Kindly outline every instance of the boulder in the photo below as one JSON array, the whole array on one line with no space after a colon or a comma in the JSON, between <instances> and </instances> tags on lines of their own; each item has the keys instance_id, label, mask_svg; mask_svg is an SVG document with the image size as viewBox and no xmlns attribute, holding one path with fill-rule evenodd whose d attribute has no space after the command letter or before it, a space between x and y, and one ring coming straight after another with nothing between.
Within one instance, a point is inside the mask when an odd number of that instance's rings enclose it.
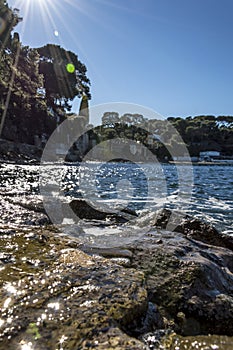
<instances>
[{"instance_id":1,"label":"boulder","mask_svg":"<svg viewBox=\"0 0 233 350\"><path fill-rule=\"evenodd\" d=\"M96 220L110 220L111 222L120 223L124 223L137 216L136 212L127 208L120 210L115 213L114 213L107 211L101 211L97 209L95 209L92 205L88 203L83 199L76 199L71 201L69 205L73 211L77 216L79 219Z\"/></svg>"},{"instance_id":2,"label":"boulder","mask_svg":"<svg viewBox=\"0 0 233 350\"><path fill-rule=\"evenodd\" d=\"M168 209L163 209L158 211L152 224L157 227L162 229L166 229L169 222L170 222L170 225L174 227L174 231L182 233L189 238L195 239L202 242L209 244L227 248L233 250L233 237L220 233L211 225L205 222L198 219L182 213L172 211Z\"/></svg>"},{"instance_id":3,"label":"boulder","mask_svg":"<svg viewBox=\"0 0 233 350\"><path fill-rule=\"evenodd\" d=\"M192 239L181 233L152 229L142 240L137 242L131 249L133 255L131 259L131 267L145 274L146 286L148 292L149 300L158 306L159 311L164 317L168 327L184 335L209 334L216 334L233 335L233 252L229 249L219 246L215 246Z\"/></svg>"}]
</instances>

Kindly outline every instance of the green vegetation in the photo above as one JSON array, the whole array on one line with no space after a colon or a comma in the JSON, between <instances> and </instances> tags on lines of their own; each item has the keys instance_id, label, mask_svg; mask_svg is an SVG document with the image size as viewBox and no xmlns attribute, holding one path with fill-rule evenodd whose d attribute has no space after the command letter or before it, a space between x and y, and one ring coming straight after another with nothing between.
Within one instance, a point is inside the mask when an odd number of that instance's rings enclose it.
<instances>
[{"instance_id":1,"label":"green vegetation","mask_svg":"<svg viewBox=\"0 0 233 350\"><path fill-rule=\"evenodd\" d=\"M171 117L166 120L151 119L149 120L143 116L138 114L125 114L122 116L115 112L105 112L102 118L102 126L95 129L96 138L98 142L119 137L138 141L142 143L161 159L165 158L170 159L171 157L167 149L172 148L176 150L176 154L183 156L184 148L182 145L185 144L191 156L199 156L200 151L206 151L210 150L220 151L223 156L233 156L233 116L204 116L188 117L185 119L179 117L175 118Z\"/></svg>"},{"instance_id":2,"label":"green vegetation","mask_svg":"<svg viewBox=\"0 0 233 350\"><path fill-rule=\"evenodd\" d=\"M196 156L202 151L209 150L213 150L220 151L222 155L229 156L233 156L233 116L197 116L195 117L187 117L186 119L176 118L168 118L168 119L176 129L177 129L185 143L186 143L190 153L192 156Z\"/></svg>"},{"instance_id":3,"label":"green vegetation","mask_svg":"<svg viewBox=\"0 0 233 350\"><path fill-rule=\"evenodd\" d=\"M70 51L67 51L59 46L50 44L37 49L39 56L39 63L40 73L43 75L44 79L45 96L49 106L56 109L59 105L59 108L70 110L71 107L69 101L73 100L76 96L81 97L84 92L90 99L89 86L90 82L86 75L87 70L84 64L83 64L78 60L77 55Z\"/></svg>"},{"instance_id":4,"label":"green vegetation","mask_svg":"<svg viewBox=\"0 0 233 350\"><path fill-rule=\"evenodd\" d=\"M84 94L91 99L89 88L90 82L86 75L87 70L84 64L79 61L76 54L59 46L50 44L36 49L25 46L21 43L18 33L12 31L22 19L19 15L19 10L9 8L6 0L0 0L0 109L0 135L10 140L19 142L34 143L34 135L40 135L45 134L50 135L58 123L62 121L66 116L67 111L71 110L71 101L76 97L80 97Z\"/></svg>"}]
</instances>

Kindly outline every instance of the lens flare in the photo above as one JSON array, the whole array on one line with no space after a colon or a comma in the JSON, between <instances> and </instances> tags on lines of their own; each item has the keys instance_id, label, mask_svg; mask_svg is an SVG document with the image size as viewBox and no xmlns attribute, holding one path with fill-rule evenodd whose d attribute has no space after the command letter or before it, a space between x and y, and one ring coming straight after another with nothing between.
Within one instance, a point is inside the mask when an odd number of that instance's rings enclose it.
<instances>
[{"instance_id":1,"label":"lens flare","mask_svg":"<svg viewBox=\"0 0 233 350\"><path fill-rule=\"evenodd\" d=\"M75 72L75 67L72 63L68 63L66 66L66 68L69 74L70 72L71 74Z\"/></svg>"}]
</instances>

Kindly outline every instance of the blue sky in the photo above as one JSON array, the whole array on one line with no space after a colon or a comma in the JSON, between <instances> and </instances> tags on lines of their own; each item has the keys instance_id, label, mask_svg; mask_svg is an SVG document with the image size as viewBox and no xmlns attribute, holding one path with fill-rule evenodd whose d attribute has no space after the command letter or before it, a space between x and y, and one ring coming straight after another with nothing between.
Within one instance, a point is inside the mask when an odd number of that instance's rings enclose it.
<instances>
[{"instance_id":1,"label":"blue sky","mask_svg":"<svg viewBox=\"0 0 233 350\"><path fill-rule=\"evenodd\" d=\"M23 44L37 47L50 43L58 44L78 54L80 60L86 64L92 85L91 89L92 97L91 105L112 102L127 102L140 104L153 109L164 116L178 116L185 117L191 115L207 114L220 115L233 115L233 25L232 21L233 7L233 0L96 0L8 0L9 5L19 8L24 21L15 28L20 33ZM73 107L75 112L78 108L78 100Z\"/></svg>"}]
</instances>

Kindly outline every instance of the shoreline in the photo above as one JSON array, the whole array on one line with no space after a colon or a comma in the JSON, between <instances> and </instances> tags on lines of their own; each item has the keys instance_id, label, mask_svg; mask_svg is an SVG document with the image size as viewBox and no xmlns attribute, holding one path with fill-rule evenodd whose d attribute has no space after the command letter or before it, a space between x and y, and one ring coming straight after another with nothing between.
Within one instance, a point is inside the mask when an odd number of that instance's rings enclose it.
<instances>
[{"instance_id":1,"label":"shoreline","mask_svg":"<svg viewBox=\"0 0 233 350\"><path fill-rule=\"evenodd\" d=\"M233 166L233 163L223 162L182 162L172 161L164 162L162 161L157 163L165 165L188 166L191 166L189 165L196 166ZM42 165L40 160L34 158L26 159L22 159L18 158L16 159L12 159L0 158L0 164L21 165L29 165L40 166ZM83 162L69 162L65 161L59 162L48 162L48 164L55 165L74 166L87 163L101 163L104 161L98 160L89 160L91 161ZM138 164L155 164L150 162L144 161L146 162L138 162ZM120 162L115 162L117 163L122 163ZM121 162L124 163L128 163L126 162Z\"/></svg>"},{"instance_id":2,"label":"shoreline","mask_svg":"<svg viewBox=\"0 0 233 350\"><path fill-rule=\"evenodd\" d=\"M3 163L22 165L40 165L43 149L36 146L23 143L19 143L2 139L0 139L0 164ZM180 166L190 165L197 166L233 166L233 159L226 160L222 159L224 160L208 161L195 162L183 161L173 161L175 160L167 161L165 160L157 161L161 164L168 164ZM82 161L78 162L78 161L71 162L63 160L63 165L73 165L82 163ZM145 159L146 160L140 160L136 163L141 164L150 164L151 162ZM119 163L127 163L127 160L121 159L119 157L119 161L114 159L114 162ZM100 160L102 159L94 160L90 160L90 162L102 162L106 159ZM60 162L58 161L56 164Z\"/></svg>"},{"instance_id":3,"label":"shoreline","mask_svg":"<svg viewBox=\"0 0 233 350\"><path fill-rule=\"evenodd\" d=\"M233 161L229 162L225 161L221 162L188 162L174 161L170 161L167 163L175 165L191 165L191 164L195 166L223 166L221 165L228 166L233 166Z\"/></svg>"}]
</instances>

